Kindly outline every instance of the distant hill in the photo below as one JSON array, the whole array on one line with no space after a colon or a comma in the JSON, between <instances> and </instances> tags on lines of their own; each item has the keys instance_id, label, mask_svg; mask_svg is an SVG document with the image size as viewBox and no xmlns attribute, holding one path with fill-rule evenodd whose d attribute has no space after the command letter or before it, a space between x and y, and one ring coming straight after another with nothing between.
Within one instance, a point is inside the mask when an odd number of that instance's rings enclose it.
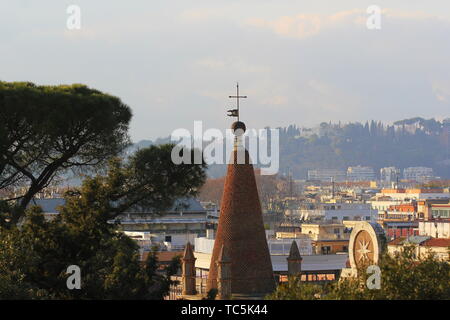
<instances>
[{"instance_id":1,"label":"distant hill","mask_svg":"<svg viewBox=\"0 0 450 320\"><path fill-rule=\"evenodd\" d=\"M294 125L280 129L280 173L291 171L295 179L306 179L308 170L324 168L329 169L345 169L349 166L362 165L372 167L378 172L381 167L394 166L402 169L413 166L422 166L434 168L435 175L449 179L450 175L450 119L440 121L416 117L395 122L391 125L386 125L380 122L370 121L363 123L358 122L346 124L321 123L317 128L300 128ZM130 150L134 150L153 144L169 143L171 138L167 137L154 142L146 140L136 143ZM216 178L224 175L226 169L225 165L212 165L208 172L210 176Z\"/></svg>"},{"instance_id":2,"label":"distant hill","mask_svg":"<svg viewBox=\"0 0 450 320\"><path fill-rule=\"evenodd\" d=\"M320 168L345 169L349 166L361 165L373 167L377 172L381 167L394 166L401 169L413 166L423 166L433 168L436 175L445 178L450 178L450 121L446 120L441 122L433 119L427 120L420 118L414 118L395 122L391 125L385 125L380 122L352 123L343 125L327 123L323 123L317 128L304 130L293 126L280 129L280 163L281 171L291 170L295 178L306 178L308 170Z\"/></svg>"}]
</instances>

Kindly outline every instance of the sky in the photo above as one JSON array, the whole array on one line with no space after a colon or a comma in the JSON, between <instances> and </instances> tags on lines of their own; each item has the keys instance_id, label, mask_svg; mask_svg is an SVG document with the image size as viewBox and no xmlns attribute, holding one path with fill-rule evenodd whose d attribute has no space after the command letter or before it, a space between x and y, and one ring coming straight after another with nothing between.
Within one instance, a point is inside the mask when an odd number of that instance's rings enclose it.
<instances>
[{"instance_id":1,"label":"sky","mask_svg":"<svg viewBox=\"0 0 450 320\"><path fill-rule=\"evenodd\" d=\"M296 1L292 0L136 0L130 1L98 0L0 0L0 81L29 81L42 85L81 83L121 98L134 111L129 133L134 141L167 136L180 127L193 131L194 121L203 121L203 128L227 129L232 121L225 113L235 104L227 97L235 93L235 84L239 80L241 93L249 97L241 103L241 118L249 128L279 127L293 124L310 127L325 121L344 122L374 120L389 122L417 116L442 119L450 116L450 1L446 0L339 0ZM366 25L369 15L366 10L371 4L381 7L381 30L369 30ZM81 29L67 29L68 5L78 5L81 11Z\"/></svg>"}]
</instances>

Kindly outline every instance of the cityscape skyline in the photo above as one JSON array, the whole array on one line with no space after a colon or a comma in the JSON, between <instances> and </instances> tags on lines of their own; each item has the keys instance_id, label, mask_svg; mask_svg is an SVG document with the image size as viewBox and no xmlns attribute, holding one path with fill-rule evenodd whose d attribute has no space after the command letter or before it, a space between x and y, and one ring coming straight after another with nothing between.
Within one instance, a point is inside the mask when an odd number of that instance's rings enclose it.
<instances>
[{"instance_id":1,"label":"cityscape skyline","mask_svg":"<svg viewBox=\"0 0 450 320\"><path fill-rule=\"evenodd\" d=\"M288 313L315 301L348 300L450 300L450 2L446 0L309 1L239 0L153 1L21 0L1 2L0 81L0 300L115 301L133 300L134 308L120 308L128 318L137 309L159 313L169 318L242 316L272 318ZM281 305L273 300L291 300ZM326 308L335 316L337 308ZM156 300L156 308L146 301ZM405 308L395 310L404 316Z\"/></svg>"}]
</instances>

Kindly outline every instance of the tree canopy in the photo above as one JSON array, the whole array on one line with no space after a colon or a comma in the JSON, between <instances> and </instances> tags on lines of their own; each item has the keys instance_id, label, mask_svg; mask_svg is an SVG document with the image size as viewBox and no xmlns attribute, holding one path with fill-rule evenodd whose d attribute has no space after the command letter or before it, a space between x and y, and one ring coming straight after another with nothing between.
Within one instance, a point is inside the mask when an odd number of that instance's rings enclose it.
<instances>
[{"instance_id":1,"label":"tree canopy","mask_svg":"<svg viewBox=\"0 0 450 320\"><path fill-rule=\"evenodd\" d=\"M25 190L11 200L17 200L21 210L14 210L11 218L14 223L18 220L33 197L52 182L55 176L71 169L82 170L102 164L120 152L129 144L128 127L132 114L130 109L118 98L80 84L55 86L40 86L27 82L0 82L0 163L0 189L20 186Z\"/></svg>"},{"instance_id":2,"label":"tree canopy","mask_svg":"<svg viewBox=\"0 0 450 320\"><path fill-rule=\"evenodd\" d=\"M141 209L151 213L163 213L179 198L195 196L205 180L205 164L175 165L170 158L173 145L152 146L137 151L125 159L121 153L129 144L128 127L132 115L129 107L122 103L120 99L82 85L60 86L37 86L31 83L14 83L0 82L0 192L13 188L16 194L0 202L0 299L162 299L167 293L171 283L170 276L177 271L180 259L176 259L164 270L158 270L157 257L153 251L145 261L140 261L139 247L136 242L119 231L113 219L130 209ZM41 208L29 205L34 196L67 170L82 171L91 170L79 187L66 191L64 205L58 208L59 213L54 219L46 220ZM70 290L67 286L67 267L77 265L81 271L81 289Z\"/></svg>"},{"instance_id":3,"label":"tree canopy","mask_svg":"<svg viewBox=\"0 0 450 320\"><path fill-rule=\"evenodd\" d=\"M59 208L59 214L54 220L46 221L39 206L27 209L23 225L0 225L0 298L13 299L23 298L28 299L162 299L167 293L171 283L170 276L176 272L179 261L175 259L165 271L158 273L156 253L151 253L145 262L141 263L137 243L117 230L118 226L110 221L132 207L137 206L155 214L169 208L177 198L196 195L205 178L205 164L176 165L170 160L172 145L162 145L140 150L126 161L115 159L111 160L105 174L86 178L80 187L65 193L65 204ZM81 270L81 290L69 290L66 285L66 270L69 265L78 265Z\"/></svg>"}]
</instances>

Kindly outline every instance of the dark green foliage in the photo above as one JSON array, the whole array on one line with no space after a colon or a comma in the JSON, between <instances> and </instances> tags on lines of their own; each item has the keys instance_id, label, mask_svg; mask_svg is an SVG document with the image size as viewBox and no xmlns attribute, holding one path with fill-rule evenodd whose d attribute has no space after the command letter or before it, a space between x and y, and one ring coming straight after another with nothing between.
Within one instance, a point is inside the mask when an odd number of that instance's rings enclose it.
<instances>
[{"instance_id":1,"label":"dark green foliage","mask_svg":"<svg viewBox=\"0 0 450 320\"><path fill-rule=\"evenodd\" d=\"M85 215L70 222L63 222L68 215L78 215L74 212L66 211L60 218L50 222L45 222L39 208L35 207L27 212L27 220L20 231L16 229L4 231L0 234L1 247L0 252L0 299L161 299L167 294L174 267L168 269L167 276L156 271L156 256L152 254L144 265L140 262L136 242L115 230L114 225L106 225L97 215L89 216ZM68 276L65 272L68 266L75 264L81 268L81 290L67 290L66 281Z\"/></svg>"},{"instance_id":2,"label":"dark green foliage","mask_svg":"<svg viewBox=\"0 0 450 320\"><path fill-rule=\"evenodd\" d=\"M3 230L0 235L1 246L0 251L0 298L5 299L150 299L161 299L168 291L173 267L166 272L169 277L158 274L156 268L157 260L155 255L150 255L144 266L139 260L138 247L134 241L116 230L115 226L106 224L100 212L92 211L81 214L68 208L55 220L48 222L44 220L39 208L35 207L27 212L27 218L21 229ZM80 266L82 283L81 290L68 290L66 284L67 276L65 272L68 266L74 264Z\"/></svg>"},{"instance_id":3,"label":"dark green foliage","mask_svg":"<svg viewBox=\"0 0 450 320\"><path fill-rule=\"evenodd\" d=\"M293 278L289 279L289 281L279 286L275 292L270 295L265 298L271 300L316 300L320 299L323 289L321 285L309 284L301 281L297 276Z\"/></svg>"},{"instance_id":4,"label":"dark green foliage","mask_svg":"<svg viewBox=\"0 0 450 320\"><path fill-rule=\"evenodd\" d=\"M157 270L157 259L155 253L151 253L143 265L139 260L138 246L133 240L118 231L117 225L107 222L133 206L144 207L155 213L170 207L176 198L195 195L205 178L204 165L175 165L170 161L171 145L157 146L140 151L125 164L117 158L111 161L106 175L85 179L81 188L68 192L65 196L66 204L59 209L60 213L54 220L45 221L40 208L33 207L26 211L26 216L21 227L10 224L0 229L0 298L9 299L21 298L38 299L162 299L167 293L171 284L170 276L176 273L179 267L179 259L175 259L165 270ZM65 282L68 276L65 272L70 265L78 265L81 270L81 290L68 290Z\"/></svg>"},{"instance_id":5,"label":"dark green foliage","mask_svg":"<svg viewBox=\"0 0 450 320\"><path fill-rule=\"evenodd\" d=\"M210 289L207 293L207 296L206 296L205 300L215 300L218 293L218 289L214 288Z\"/></svg>"},{"instance_id":6,"label":"dark green foliage","mask_svg":"<svg viewBox=\"0 0 450 320\"><path fill-rule=\"evenodd\" d=\"M12 217L14 223L18 220L34 195L50 184L56 175L71 169L84 170L90 167L100 165L123 150L129 143L127 132L132 110L117 98L82 85L58 86L38 86L31 83L16 83L0 82L0 163L0 189L19 185L26 186L26 192L19 197L19 205Z\"/></svg>"},{"instance_id":7,"label":"dark green foliage","mask_svg":"<svg viewBox=\"0 0 450 320\"><path fill-rule=\"evenodd\" d=\"M26 191L17 198L0 202L0 298L7 299L161 299L166 295L172 283L170 277L179 269L179 259L175 259L165 270L157 269L157 257L153 252L145 262L139 261L138 246L134 241L118 231L117 226L108 222L132 207L156 213L162 213L171 206L176 198L194 196L205 179L205 165L175 165L171 160L172 145L153 146L136 152L125 163L116 157L129 143L127 132L131 114L130 109L117 98L89 88L83 85L61 86L37 86L31 83L12 83L0 82L0 187L2 191L18 186L26 186ZM95 177L85 179L81 187L67 192L65 196L65 205L59 209L60 214L53 220L46 222L39 207L26 208L33 196L51 183L55 177L70 169L77 170L100 169ZM68 290L66 283L68 276L66 270L72 264L81 268L81 290Z\"/></svg>"},{"instance_id":8,"label":"dark green foliage","mask_svg":"<svg viewBox=\"0 0 450 320\"><path fill-rule=\"evenodd\" d=\"M270 299L280 300L289 299L297 299L304 300L311 299L344 300L450 300L450 264L446 261L439 261L431 254L419 259L415 257L413 248L406 247L404 251L400 254L392 256L385 254L380 261L381 279L380 289L368 289L366 282L369 275L362 270L358 272L359 277L343 279L336 283L321 285L314 285L302 283L296 279L291 280L288 284L280 285L274 293L267 298Z\"/></svg>"}]
</instances>

